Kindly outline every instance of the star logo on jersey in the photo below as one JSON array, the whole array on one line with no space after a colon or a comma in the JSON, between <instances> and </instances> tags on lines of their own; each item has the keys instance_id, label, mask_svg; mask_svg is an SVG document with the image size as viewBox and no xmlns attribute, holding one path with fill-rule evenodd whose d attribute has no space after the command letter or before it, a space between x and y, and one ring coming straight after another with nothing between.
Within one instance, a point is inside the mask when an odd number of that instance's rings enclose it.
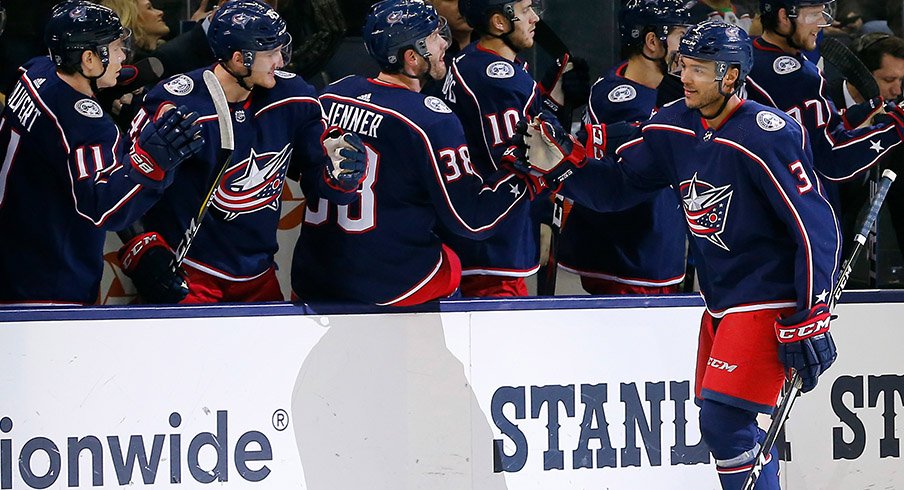
<instances>
[{"instance_id":1,"label":"star logo on jersey","mask_svg":"<svg viewBox=\"0 0 904 490\"><path fill-rule=\"evenodd\" d=\"M872 141L871 139L870 144L871 142L870 149L876 151L877 154L880 154L885 149L881 146L881 142L877 140L878 141Z\"/></svg>"},{"instance_id":2,"label":"star logo on jersey","mask_svg":"<svg viewBox=\"0 0 904 490\"><path fill-rule=\"evenodd\" d=\"M232 166L225 171L222 181L214 193L213 205L226 214L225 220L230 221L242 214L252 213L267 208L278 210L279 202L292 152L291 145L287 145L278 152L270 152L258 154L252 149L248 158Z\"/></svg>"},{"instance_id":3,"label":"star logo on jersey","mask_svg":"<svg viewBox=\"0 0 904 490\"><path fill-rule=\"evenodd\" d=\"M707 240L725 250L730 250L720 236L723 232L733 192L728 185L716 187L706 182L699 180L696 172L691 179L681 183L680 188L685 213L688 226L691 233L696 236Z\"/></svg>"},{"instance_id":4,"label":"star logo on jersey","mask_svg":"<svg viewBox=\"0 0 904 490\"><path fill-rule=\"evenodd\" d=\"M510 193L514 194L516 197L521 195L520 185L516 184L509 184L511 188Z\"/></svg>"},{"instance_id":5,"label":"star logo on jersey","mask_svg":"<svg viewBox=\"0 0 904 490\"><path fill-rule=\"evenodd\" d=\"M824 289L822 292L815 296L817 304L818 303L824 303L827 301L828 291Z\"/></svg>"}]
</instances>

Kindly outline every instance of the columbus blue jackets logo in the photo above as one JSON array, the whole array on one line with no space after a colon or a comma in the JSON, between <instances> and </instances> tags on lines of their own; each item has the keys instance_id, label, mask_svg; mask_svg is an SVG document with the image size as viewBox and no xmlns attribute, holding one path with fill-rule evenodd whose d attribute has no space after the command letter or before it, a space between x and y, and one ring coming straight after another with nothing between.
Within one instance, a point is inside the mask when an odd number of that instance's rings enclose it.
<instances>
[{"instance_id":1,"label":"columbus blue jackets logo","mask_svg":"<svg viewBox=\"0 0 904 490\"><path fill-rule=\"evenodd\" d=\"M439 113L451 113L452 111L442 100L436 97L430 96L425 98L424 102L426 107L430 109L431 111Z\"/></svg>"},{"instance_id":2,"label":"columbus blue jackets logo","mask_svg":"<svg viewBox=\"0 0 904 490\"><path fill-rule=\"evenodd\" d=\"M496 61L487 66L486 73L489 78L502 79L512 78L515 74L514 68L507 62L503 61Z\"/></svg>"},{"instance_id":3,"label":"columbus blue jackets logo","mask_svg":"<svg viewBox=\"0 0 904 490\"><path fill-rule=\"evenodd\" d=\"M292 152L291 145L287 145L278 152L270 152L258 154L252 149L249 157L227 169L220 184L214 194L213 205L226 214L225 220L229 221L242 214L252 213L267 208L278 210L279 202Z\"/></svg>"},{"instance_id":4,"label":"columbus blue jackets logo","mask_svg":"<svg viewBox=\"0 0 904 490\"><path fill-rule=\"evenodd\" d=\"M692 179L682 182L680 187L685 215L690 232L696 236L705 239L727 251L730 249L720 237L724 229L733 192L728 185L716 187L706 182L698 180L696 172Z\"/></svg>"},{"instance_id":5,"label":"columbus blue jackets logo","mask_svg":"<svg viewBox=\"0 0 904 490\"><path fill-rule=\"evenodd\" d=\"M788 56L781 56L775 60L773 64L773 68L776 73L780 75L791 73L801 68L800 62L796 59L792 57Z\"/></svg>"},{"instance_id":6,"label":"columbus blue jackets logo","mask_svg":"<svg viewBox=\"0 0 904 490\"><path fill-rule=\"evenodd\" d=\"M635 99L638 92L630 85L624 84L616 87L608 94L608 101L615 103L619 103L629 101Z\"/></svg>"},{"instance_id":7,"label":"columbus blue jackets logo","mask_svg":"<svg viewBox=\"0 0 904 490\"><path fill-rule=\"evenodd\" d=\"M772 132L777 131L785 127L786 123L781 117L771 112L763 110L757 113L756 118L757 123L760 128L766 131Z\"/></svg>"},{"instance_id":8,"label":"columbus blue jackets logo","mask_svg":"<svg viewBox=\"0 0 904 490\"><path fill-rule=\"evenodd\" d=\"M295 78L297 75L294 73L288 72L281 70L275 70L274 73L275 76L280 78L287 79Z\"/></svg>"}]
</instances>

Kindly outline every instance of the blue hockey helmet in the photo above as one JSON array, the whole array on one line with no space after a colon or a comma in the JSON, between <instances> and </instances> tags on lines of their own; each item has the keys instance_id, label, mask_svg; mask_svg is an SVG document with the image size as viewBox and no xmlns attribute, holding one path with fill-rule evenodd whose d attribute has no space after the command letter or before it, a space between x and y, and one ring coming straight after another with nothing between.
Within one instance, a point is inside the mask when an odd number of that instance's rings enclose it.
<instances>
[{"instance_id":1,"label":"blue hockey helmet","mask_svg":"<svg viewBox=\"0 0 904 490\"><path fill-rule=\"evenodd\" d=\"M126 39L130 32L123 27L117 14L109 8L83 0L68 0L56 5L52 11L52 15L45 28L45 42L55 66L69 70L80 70L83 51L93 51L99 56L105 69L109 62L109 44L118 39Z\"/></svg>"},{"instance_id":2,"label":"blue hockey helmet","mask_svg":"<svg viewBox=\"0 0 904 490\"><path fill-rule=\"evenodd\" d=\"M211 20L207 33L208 42L216 59L222 62L228 61L236 51L241 52L244 66L251 70L256 52L281 49L284 63L288 63L291 54L292 38L282 17L270 6L255 0L229 0L220 7Z\"/></svg>"},{"instance_id":3,"label":"blue hockey helmet","mask_svg":"<svg viewBox=\"0 0 904 490\"><path fill-rule=\"evenodd\" d=\"M366 20L362 32L366 49L383 70L396 71L402 66L401 55L404 49L413 49L427 60L430 56L425 39L438 29L442 30L447 27L445 19L438 15L434 7L420 0L383 0L373 6Z\"/></svg>"},{"instance_id":4,"label":"blue hockey helmet","mask_svg":"<svg viewBox=\"0 0 904 490\"><path fill-rule=\"evenodd\" d=\"M646 31L652 31L664 42L671 26L690 26L694 24L686 0L629 0L619 13L619 27L622 44L627 46L641 44Z\"/></svg>"},{"instance_id":5,"label":"blue hockey helmet","mask_svg":"<svg viewBox=\"0 0 904 490\"><path fill-rule=\"evenodd\" d=\"M761 14L765 17L775 17L778 13L779 9L784 8L790 18L794 18L798 16L800 7L822 6L824 21L821 25L827 27L833 23L836 10L836 4L835 0L760 0L760 8Z\"/></svg>"},{"instance_id":6,"label":"blue hockey helmet","mask_svg":"<svg viewBox=\"0 0 904 490\"><path fill-rule=\"evenodd\" d=\"M679 55L691 58L713 61L716 63L716 80L721 82L730 67L734 66L739 69L738 82L734 88L735 93L740 90L753 65L753 50L751 42L745 31L737 26L732 25L716 20L702 22L692 27L685 33L680 42L678 51Z\"/></svg>"}]
</instances>

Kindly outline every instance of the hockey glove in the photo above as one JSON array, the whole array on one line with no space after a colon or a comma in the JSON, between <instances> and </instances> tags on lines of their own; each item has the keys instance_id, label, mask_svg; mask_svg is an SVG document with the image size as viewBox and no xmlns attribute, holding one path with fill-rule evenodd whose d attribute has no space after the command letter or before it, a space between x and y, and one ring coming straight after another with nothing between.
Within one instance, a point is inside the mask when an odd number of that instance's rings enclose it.
<instances>
[{"instance_id":1,"label":"hockey glove","mask_svg":"<svg viewBox=\"0 0 904 490\"><path fill-rule=\"evenodd\" d=\"M843 112L842 117L846 129L851 130L868 126L873 124L873 118L878 115L884 113L884 100L880 97L876 97L850 107Z\"/></svg>"},{"instance_id":2,"label":"hockey glove","mask_svg":"<svg viewBox=\"0 0 904 490\"><path fill-rule=\"evenodd\" d=\"M775 322L775 330L779 345L779 357L786 368L796 370L803 382L802 392L808 392L816 386L820 374L829 368L837 357L836 347L829 331L830 322L833 317L828 308L823 302L808 310L800 311L788 316L779 316Z\"/></svg>"},{"instance_id":3,"label":"hockey glove","mask_svg":"<svg viewBox=\"0 0 904 490\"><path fill-rule=\"evenodd\" d=\"M366 177L367 172L366 157L367 159L366 149L358 134L345 132L336 126L327 128L321 138L322 145L330 161L328 166L324 170L324 179L331 188L348 193L357 191Z\"/></svg>"},{"instance_id":4,"label":"hockey glove","mask_svg":"<svg viewBox=\"0 0 904 490\"><path fill-rule=\"evenodd\" d=\"M173 272L172 265L174 255L173 251L161 236L153 231L135 236L119 250L118 255L122 269L127 276L131 278L139 294L146 304L156 304L178 303L186 297L189 291L187 283L181 270Z\"/></svg>"},{"instance_id":5,"label":"hockey glove","mask_svg":"<svg viewBox=\"0 0 904 490\"><path fill-rule=\"evenodd\" d=\"M584 124L578 131L576 135L577 140L582 142L584 146L588 157L600 159L609 154L614 154L621 145L638 137L640 133L639 124L634 122L619 122L610 124Z\"/></svg>"},{"instance_id":6,"label":"hockey glove","mask_svg":"<svg viewBox=\"0 0 904 490\"><path fill-rule=\"evenodd\" d=\"M518 133L512 141L516 143L508 147L501 159L501 166L506 169L512 172L525 183L528 193L528 197L532 201L540 194L549 189L546 181L543 175L537 172L532 172L526 160L525 151L526 149L523 144L523 136Z\"/></svg>"},{"instance_id":7,"label":"hockey glove","mask_svg":"<svg viewBox=\"0 0 904 490\"><path fill-rule=\"evenodd\" d=\"M133 168L152 181L161 182L166 175L166 171L176 166L194 154L201 150L204 144L200 125L195 124L199 116L196 112L189 112L185 106L181 106L177 109L168 111L157 120L149 123L144 126L132 148L130 158Z\"/></svg>"},{"instance_id":8,"label":"hockey glove","mask_svg":"<svg viewBox=\"0 0 904 490\"><path fill-rule=\"evenodd\" d=\"M566 54L562 59L558 60L547 70L539 84L540 91L544 96L544 105L546 109L551 111L557 115L562 115L564 108L574 108L587 103L590 93L589 65L586 60L579 58L571 58Z\"/></svg>"},{"instance_id":9,"label":"hockey glove","mask_svg":"<svg viewBox=\"0 0 904 490\"><path fill-rule=\"evenodd\" d=\"M556 118L547 112L543 112L526 125L519 124L518 131L523 133L526 160L532 173L537 173L543 177L548 185L554 192L558 190L565 179L572 175L574 169L582 167L586 163L585 147L571 135L561 126Z\"/></svg>"}]
</instances>

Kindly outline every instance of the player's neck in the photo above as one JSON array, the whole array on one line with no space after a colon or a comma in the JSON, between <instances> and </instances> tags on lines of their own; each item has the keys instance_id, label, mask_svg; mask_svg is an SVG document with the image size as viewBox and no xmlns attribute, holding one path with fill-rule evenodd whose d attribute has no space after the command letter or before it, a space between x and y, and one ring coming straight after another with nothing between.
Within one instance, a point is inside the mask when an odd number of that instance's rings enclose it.
<instances>
[{"instance_id":1,"label":"player's neck","mask_svg":"<svg viewBox=\"0 0 904 490\"><path fill-rule=\"evenodd\" d=\"M58 77L75 90L82 94L89 96L89 97L94 96L89 80L80 74L68 74L57 71Z\"/></svg>"},{"instance_id":2,"label":"player's neck","mask_svg":"<svg viewBox=\"0 0 904 490\"><path fill-rule=\"evenodd\" d=\"M487 36L483 36L478 42L478 46L484 49L492 51L496 53L500 56L509 61L514 62L518 54L500 38Z\"/></svg>"},{"instance_id":3,"label":"player's neck","mask_svg":"<svg viewBox=\"0 0 904 490\"><path fill-rule=\"evenodd\" d=\"M233 75L231 75L222 65L218 64L214 68L214 73L223 89L225 95L228 102L232 103L237 102L241 102L248 99L250 91L241 86Z\"/></svg>"},{"instance_id":4,"label":"player's neck","mask_svg":"<svg viewBox=\"0 0 904 490\"><path fill-rule=\"evenodd\" d=\"M652 89L657 88L663 79L663 74L658 62L647 59L641 55L637 55L630 58L623 74L625 78Z\"/></svg>"},{"instance_id":5,"label":"player's neck","mask_svg":"<svg viewBox=\"0 0 904 490\"><path fill-rule=\"evenodd\" d=\"M401 86L415 92L420 92L422 85L421 81L419 79L410 77L400 74L393 74L382 72L380 72L376 79L377 80L389 84Z\"/></svg>"},{"instance_id":6,"label":"player's neck","mask_svg":"<svg viewBox=\"0 0 904 490\"><path fill-rule=\"evenodd\" d=\"M798 49L791 46L787 41L785 37L773 31L765 31L762 35L762 39L774 45L786 53L796 55L800 52Z\"/></svg>"},{"instance_id":7,"label":"player's neck","mask_svg":"<svg viewBox=\"0 0 904 490\"><path fill-rule=\"evenodd\" d=\"M714 117L710 118L704 117L704 119L710 128L718 129L735 110L741 103L740 98L736 95L732 95L727 102L724 108ZM702 108L701 114L708 112L707 109L718 109L718 107L723 102L720 100L711 108Z\"/></svg>"}]
</instances>

